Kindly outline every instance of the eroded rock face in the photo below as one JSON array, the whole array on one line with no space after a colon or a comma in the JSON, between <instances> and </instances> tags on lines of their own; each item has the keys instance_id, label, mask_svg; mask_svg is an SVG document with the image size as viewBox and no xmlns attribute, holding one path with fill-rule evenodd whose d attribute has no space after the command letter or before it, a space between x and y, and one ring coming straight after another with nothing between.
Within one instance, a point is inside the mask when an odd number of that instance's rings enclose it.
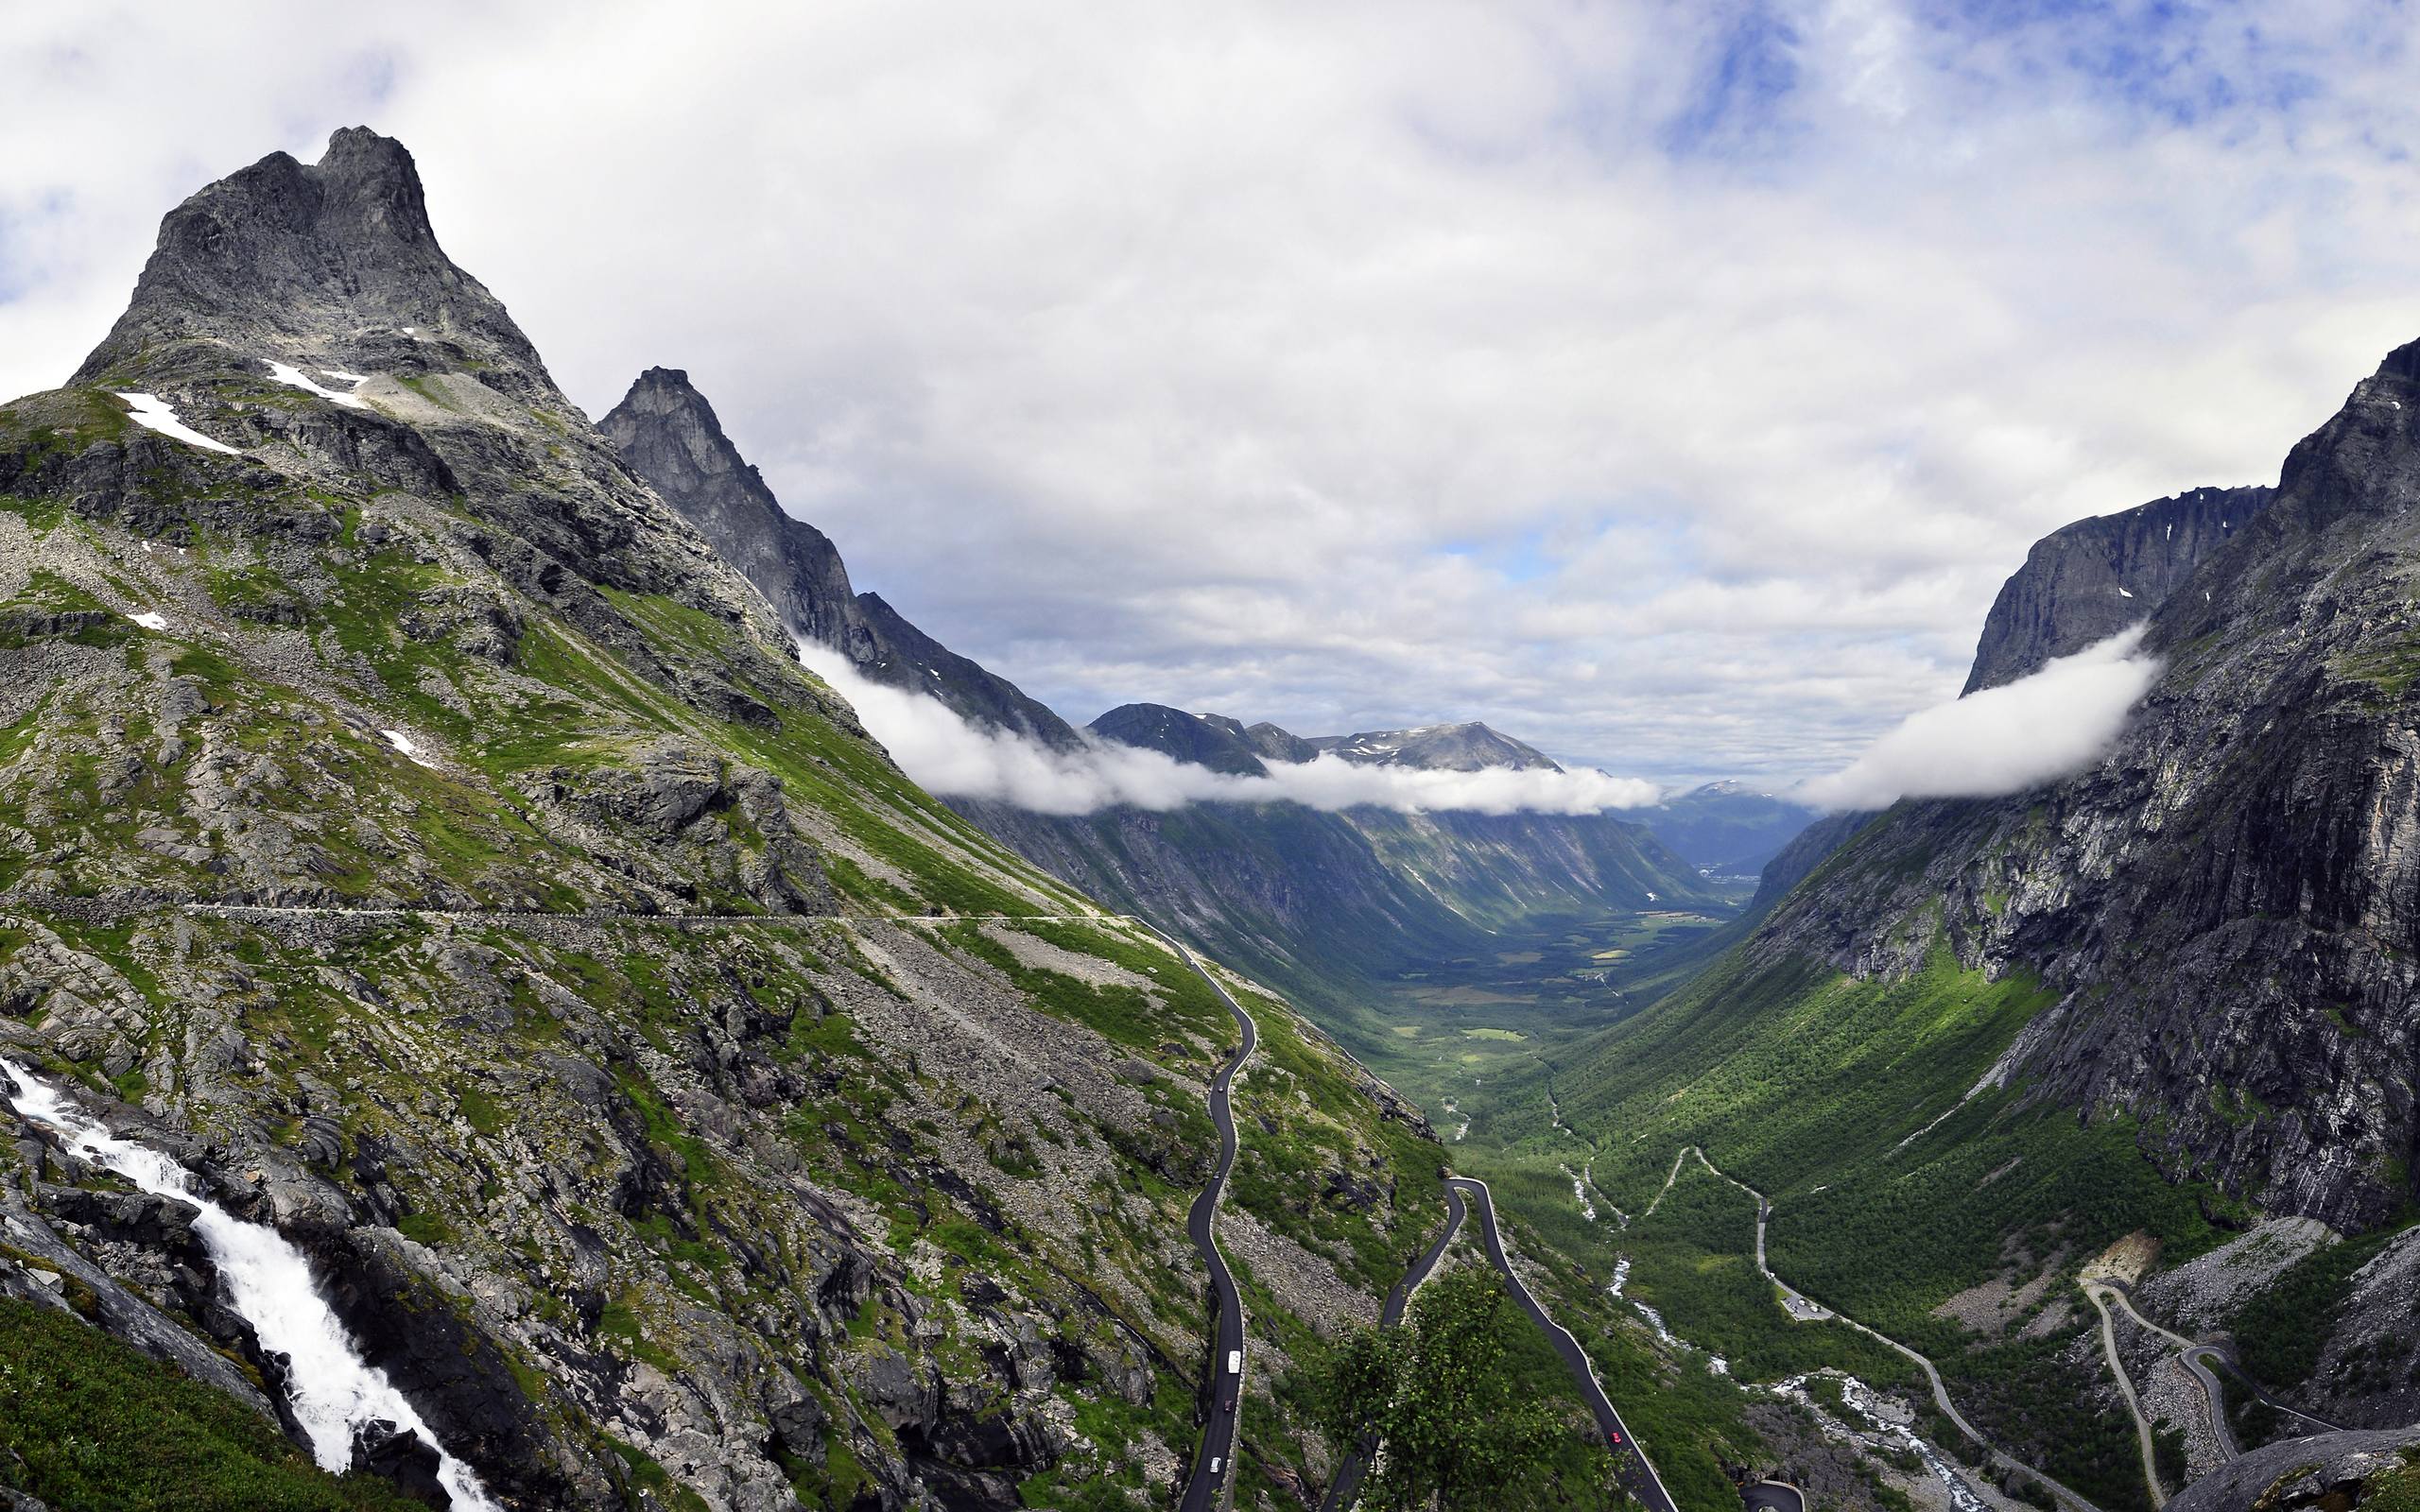
<instances>
[{"instance_id":1,"label":"eroded rock face","mask_svg":"<svg viewBox=\"0 0 2420 1512\"><path fill-rule=\"evenodd\" d=\"M2176 1512L2356 1512L2362 1508L2399 1506L2420 1490L2420 1428L2332 1434L2291 1439L2252 1452L2187 1486L2167 1504Z\"/></svg>"},{"instance_id":2,"label":"eroded rock face","mask_svg":"<svg viewBox=\"0 0 2420 1512\"><path fill-rule=\"evenodd\" d=\"M2037 671L2050 660L2074 654L2141 621L2270 504L2276 490L2265 486L2198 489L2112 515L2079 521L2035 542L2024 566L2005 582L1987 616L1964 694L1998 686Z\"/></svg>"},{"instance_id":3,"label":"eroded rock face","mask_svg":"<svg viewBox=\"0 0 2420 1512\"><path fill-rule=\"evenodd\" d=\"M73 380L89 384L158 346L193 339L223 339L238 330L309 344L340 334L405 355L422 332L466 341L509 363L522 380L552 386L534 349L486 288L450 261L435 240L417 167L402 144L360 127L336 131L319 163L304 165L281 151L202 189L167 215L130 308Z\"/></svg>"},{"instance_id":4,"label":"eroded rock face","mask_svg":"<svg viewBox=\"0 0 2420 1512\"><path fill-rule=\"evenodd\" d=\"M622 402L598 423L631 467L678 507L716 545L717 552L760 588L795 633L836 645L843 644L855 623L855 593L839 552L821 531L786 514L753 465L747 463L724 433L711 405L682 370L654 368L641 374Z\"/></svg>"}]
</instances>

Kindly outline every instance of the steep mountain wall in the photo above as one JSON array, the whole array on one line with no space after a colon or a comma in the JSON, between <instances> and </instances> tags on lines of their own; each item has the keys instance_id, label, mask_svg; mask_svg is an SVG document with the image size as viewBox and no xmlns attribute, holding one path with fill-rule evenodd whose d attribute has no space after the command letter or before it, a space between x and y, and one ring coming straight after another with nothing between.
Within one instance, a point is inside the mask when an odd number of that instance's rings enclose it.
<instances>
[{"instance_id":1,"label":"steep mountain wall","mask_svg":"<svg viewBox=\"0 0 2420 1512\"><path fill-rule=\"evenodd\" d=\"M2005 582L1988 613L1964 694L1998 686L2036 671L2052 659L2073 654L2140 621L2270 505L2275 491L2264 485L2226 489L2202 488L2115 514L2075 522L2036 542L2023 566Z\"/></svg>"},{"instance_id":2,"label":"steep mountain wall","mask_svg":"<svg viewBox=\"0 0 2420 1512\"><path fill-rule=\"evenodd\" d=\"M272 156L172 212L127 315L69 387L0 406L0 1051L55 1081L120 1132L175 1153L226 1206L294 1238L371 1358L511 1508L1159 1506L1192 1447L1207 1332L1205 1275L1184 1220L1219 1150L1203 1094L1237 1033L1222 1004L1158 940L1028 865L918 789L795 659L790 624L567 404L500 303L439 252L408 153L352 129L313 167ZM1392 1093L1265 993L1250 998L1287 1070L1237 1093L1250 1131L1219 1228L1254 1256L1248 1505L1329 1453L1271 1392L1290 1340L1368 1316L1443 1211L1427 1127ZM0 1293L43 1298L181 1359L224 1348L284 1390L173 1205L142 1207L39 1125L10 1119L0 1151ZM762 502L726 474L732 508Z\"/></svg>"}]
</instances>

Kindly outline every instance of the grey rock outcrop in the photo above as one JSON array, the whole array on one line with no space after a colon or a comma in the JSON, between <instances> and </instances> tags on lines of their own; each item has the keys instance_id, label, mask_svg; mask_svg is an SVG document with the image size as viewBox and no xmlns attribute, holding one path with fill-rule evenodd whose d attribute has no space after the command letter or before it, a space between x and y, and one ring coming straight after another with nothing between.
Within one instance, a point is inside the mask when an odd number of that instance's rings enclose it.
<instances>
[{"instance_id":1,"label":"grey rock outcrop","mask_svg":"<svg viewBox=\"0 0 2420 1512\"><path fill-rule=\"evenodd\" d=\"M2420 1426L2407 1429L2325 1434L2285 1440L2256 1450L2192 1483L2166 1504L2173 1512L2350 1512L2404 1505L2420 1486Z\"/></svg>"},{"instance_id":2,"label":"grey rock outcrop","mask_svg":"<svg viewBox=\"0 0 2420 1512\"><path fill-rule=\"evenodd\" d=\"M1989 610L1963 694L1999 686L2038 670L2052 659L2073 654L2146 618L2205 560L2269 506L2276 490L2267 486L2197 489L2111 515L2078 521L2036 541L2023 566L2006 581Z\"/></svg>"},{"instance_id":3,"label":"grey rock outcrop","mask_svg":"<svg viewBox=\"0 0 2420 1512\"><path fill-rule=\"evenodd\" d=\"M424 337L475 349L508 375L511 387L553 387L535 350L492 293L444 255L432 230L416 164L402 145L362 127L336 131L320 163L305 165L281 151L197 193L167 215L128 310L73 377L91 384L131 365L152 366L154 351L184 343L259 338L260 357L285 357L281 346L343 341L375 372L381 356L409 362Z\"/></svg>"},{"instance_id":4,"label":"grey rock outcrop","mask_svg":"<svg viewBox=\"0 0 2420 1512\"><path fill-rule=\"evenodd\" d=\"M980 726L1019 733L1057 748L1075 748L1081 741L1061 717L1008 681L933 641L876 594L856 593L838 550L821 531L786 512L754 466L747 462L728 438L711 405L683 370L648 369L598 426L631 468L688 519L719 553L768 597L792 634L841 650L861 674L878 683L929 695Z\"/></svg>"}]
</instances>

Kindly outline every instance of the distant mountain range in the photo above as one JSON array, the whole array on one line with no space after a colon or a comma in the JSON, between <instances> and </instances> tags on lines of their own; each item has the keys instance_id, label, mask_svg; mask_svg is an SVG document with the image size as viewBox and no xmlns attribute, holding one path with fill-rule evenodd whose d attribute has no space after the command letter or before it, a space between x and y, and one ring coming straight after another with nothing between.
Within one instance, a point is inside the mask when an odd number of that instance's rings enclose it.
<instances>
[{"instance_id":1,"label":"distant mountain range","mask_svg":"<svg viewBox=\"0 0 2420 1512\"><path fill-rule=\"evenodd\" d=\"M1372 806L1329 813L1292 803L1197 803L1172 813L1120 806L1077 816L1038 814L996 799L945 799L1026 858L1092 896L1147 916L1280 981L1351 986L1418 961L1481 952L1492 931L1519 919L1721 902L1734 895L1705 875L1750 876L1812 812L1735 784L1715 783L1636 814L1408 813ZM869 594L854 593L837 550L823 534L787 515L722 431L708 402L681 371L651 369L600 424L632 468L761 589L798 635L839 648L870 679L933 696L976 725L1020 734L1064 752L1089 740L1145 749L1226 775L1253 776L1325 755L1357 765L1455 773L1563 770L1541 750L1476 721L1303 738L1272 724L1138 701L1108 711L1080 732L1006 679L934 643Z\"/></svg>"}]
</instances>

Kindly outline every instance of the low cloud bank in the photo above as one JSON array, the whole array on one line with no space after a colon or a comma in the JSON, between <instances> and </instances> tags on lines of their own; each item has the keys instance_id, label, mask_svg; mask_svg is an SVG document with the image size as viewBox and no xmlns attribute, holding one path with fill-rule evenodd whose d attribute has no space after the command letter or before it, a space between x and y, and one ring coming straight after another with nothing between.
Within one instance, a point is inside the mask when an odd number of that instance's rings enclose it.
<instances>
[{"instance_id":1,"label":"low cloud bank","mask_svg":"<svg viewBox=\"0 0 2420 1512\"><path fill-rule=\"evenodd\" d=\"M1325 811L1370 805L1404 812L1468 811L1499 816L1519 812L1579 815L1651 805L1661 795L1654 783L1595 772L1492 769L1469 773L1359 765L1324 753L1307 764L1270 763L1267 778L1220 773L1159 753L1101 741L1063 753L1021 737L975 727L936 699L869 681L837 650L802 642L803 661L853 704L863 723L914 781L936 795L997 800L1041 813L1069 816L1124 804L1162 812L1202 801L1255 802L1289 800Z\"/></svg>"},{"instance_id":2,"label":"low cloud bank","mask_svg":"<svg viewBox=\"0 0 2420 1512\"><path fill-rule=\"evenodd\" d=\"M1881 809L1902 798L1986 797L2018 792L2074 774L2098 762L2118 736L2132 709L2157 679L2162 664L2157 657L2136 655L2145 628L2139 625L2018 680L1920 712L1877 740L1863 755L1839 773L1802 783L1797 796L1808 804L1834 811Z\"/></svg>"}]
</instances>

